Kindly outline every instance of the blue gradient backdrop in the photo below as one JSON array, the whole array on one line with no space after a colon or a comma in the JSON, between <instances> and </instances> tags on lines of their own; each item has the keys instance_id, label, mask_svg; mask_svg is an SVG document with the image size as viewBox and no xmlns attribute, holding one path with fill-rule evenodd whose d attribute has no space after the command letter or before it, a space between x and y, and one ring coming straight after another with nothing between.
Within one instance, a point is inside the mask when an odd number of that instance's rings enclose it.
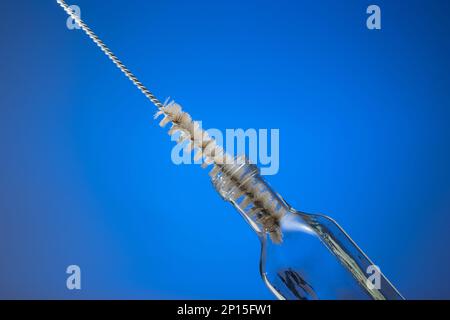
<instances>
[{"instance_id":1,"label":"blue gradient backdrop","mask_svg":"<svg viewBox=\"0 0 450 320\"><path fill-rule=\"evenodd\" d=\"M382 8L382 31L370 31L365 27L367 1L97 1L77 0L83 18L159 98L173 97L208 128L280 128L280 172L268 180L294 207L305 211L325 213L335 217L407 298L450 298L450 147L450 26L448 1L373 1ZM231 206L223 202L210 185L207 174L197 166L174 166L169 156L173 143L151 118L155 110L82 32L66 29L66 15L54 1L2 1L0 25L0 298L272 298L258 275L259 240ZM67 265L76 264L82 268L82 291L68 291L65 286Z\"/></svg>"}]
</instances>

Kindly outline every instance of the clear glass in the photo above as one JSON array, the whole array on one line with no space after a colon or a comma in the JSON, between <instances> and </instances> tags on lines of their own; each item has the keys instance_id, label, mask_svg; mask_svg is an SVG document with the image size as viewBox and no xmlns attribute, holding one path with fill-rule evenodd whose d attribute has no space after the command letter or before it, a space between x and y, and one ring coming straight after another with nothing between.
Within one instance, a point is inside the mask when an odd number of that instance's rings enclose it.
<instances>
[{"instance_id":1,"label":"clear glass","mask_svg":"<svg viewBox=\"0 0 450 320\"><path fill-rule=\"evenodd\" d=\"M401 295L380 270L362 251L339 225L332 219L324 215L310 214L297 211L288 205L268 184L259 174L258 169L254 166L244 163L239 165L223 166L211 172L213 185L222 197L233 204L258 235L261 241L260 273L267 286L279 299L374 299L379 300L404 299ZM264 225L264 221L277 221L268 227ZM282 217L275 220L266 219L273 216ZM253 210L259 205L258 211Z\"/></svg>"},{"instance_id":2,"label":"clear glass","mask_svg":"<svg viewBox=\"0 0 450 320\"><path fill-rule=\"evenodd\" d=\"M271 291L280 299L300 299L304 300L325 299L359 299L394 300L403 298L396 289L383 274L379 272L379 289L372 287L375 283L368 281L368 277L373 274L370 267L374 265L336 222L327 216L302 213L292 209L282 218L281 227L284 241L280 244L274 243L263 233L259 234L261 242L261 255L260 270L262 278Z\"/></svg>"}]
</instances>

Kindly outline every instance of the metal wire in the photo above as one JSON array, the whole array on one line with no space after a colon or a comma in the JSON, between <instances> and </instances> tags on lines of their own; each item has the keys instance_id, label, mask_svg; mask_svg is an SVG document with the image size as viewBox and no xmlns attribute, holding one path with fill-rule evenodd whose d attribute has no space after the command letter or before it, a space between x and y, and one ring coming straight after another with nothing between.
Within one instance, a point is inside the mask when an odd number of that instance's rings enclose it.
<instances>
[{"instance_id":1,"label":"metal wire","mask_svg":"<svg viewBox=\"0 0 450 320\"><path fill-rule=\"evenodd\" d=\"M116 56L103 42L82 20L79 16L75 14L65 2L64 0L56 0L57 2L65 11L81 28L106 55L127 77L158 109L164 108L164 104L159 101L138 79Z\"/></svg>"}]
</instances>

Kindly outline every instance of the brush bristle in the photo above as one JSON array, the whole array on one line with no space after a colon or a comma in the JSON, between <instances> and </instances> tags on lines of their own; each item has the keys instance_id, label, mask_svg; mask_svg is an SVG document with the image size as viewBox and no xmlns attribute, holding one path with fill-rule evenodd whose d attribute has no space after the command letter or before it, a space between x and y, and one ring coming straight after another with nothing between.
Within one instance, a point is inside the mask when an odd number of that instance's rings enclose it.
<instances>
[{"instance_id":1,"label":"brush bristle","mask_svg":"<svg viewBox=\"0 0 450 320\"><path fill-rule=\"evenodd\" d=\"M178 143L189 141L190 150L195 150L194 160L202 160L202 169L212 165L212 169L209 173L217 190L225 199L233 202L242 211L261 225L265 232L269 233L273 242L278 243L282 242L282 235L280 229L280 220L284 213L284 208L279 202L278 198L259 175L250 172L257 172L256 167L250 165L244 157L233 158L202 129L198 122L192 120L191 116L182 110L180 105L172 101L166 104L156 113L155 118L163 116L159 126L164 127L170 123L169 135L173 136L179 132Z\"/></svg>"}]
</instances>

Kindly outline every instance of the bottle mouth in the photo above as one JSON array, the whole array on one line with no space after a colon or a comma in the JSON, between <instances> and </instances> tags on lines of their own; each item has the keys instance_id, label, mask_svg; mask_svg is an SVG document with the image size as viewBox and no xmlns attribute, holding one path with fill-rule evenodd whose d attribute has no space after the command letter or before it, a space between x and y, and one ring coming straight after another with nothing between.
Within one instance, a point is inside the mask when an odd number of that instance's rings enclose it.
<instances>
[{"instance_id":1,"label":"bottle mouth","mask_svg":"<svg viewBox=\"0 0 450 320\"><path fill-rule=\"evenodd\" d=\"M211 176L211 179L215 189L221 196L224 200L229 201L236 198L236 195L238 195L244 184L257 175L259 175L259 168L252 164L245 162L241 163L237 162L232 164L216 164L219 170L217 170L215 174Z\"/></svg>"},{"instance_id":2,"label":"bottle mouth","mask_svg":"<svg viewBox=\"0 0 450 320\"><path fill-rule=\"evenodd\" d=\"M216 168L211 173L211 179L214 187L224 200L231 202L244 218L260 236L268 233L273 242L278 243L282 242L282 236L280 226L280 220L289 210L284 201L271 188L268 184L261 176L258 168L242 158L238 158L234 163L216 164Z\"/></svg>"}]
</instances>

